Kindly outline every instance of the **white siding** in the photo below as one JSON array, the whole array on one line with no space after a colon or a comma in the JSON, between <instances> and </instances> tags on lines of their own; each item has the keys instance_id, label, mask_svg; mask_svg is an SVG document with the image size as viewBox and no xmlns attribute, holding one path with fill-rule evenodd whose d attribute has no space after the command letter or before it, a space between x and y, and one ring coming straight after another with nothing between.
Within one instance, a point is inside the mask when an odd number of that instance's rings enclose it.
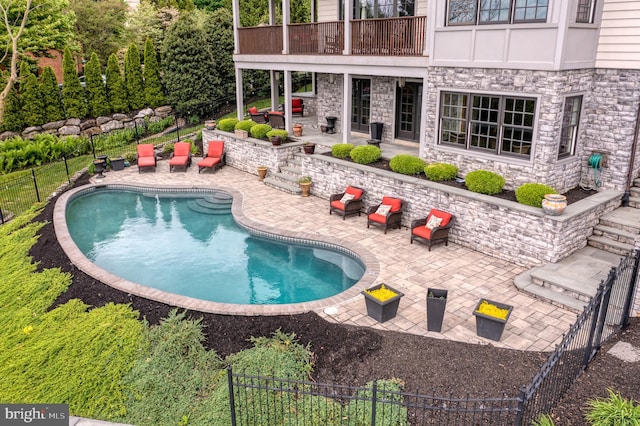
<instances>
[{"instance_id":1,"label":"white siding","mask_svg":"<svg viewBox=\"0 0 640 426\"><path fill-rule=\"evenodd\" d=\"M337 21L339 16L338 12L338 8L339 0L318 0L318 22L330 22Z\"/></svg>"},{"instance_id":2,"label":"white siding","mask_svg":"<svg viewBox=\"0 0 640 426\"><path fill-rule=\"evenodd\" d=\"M604 0L600 36L599 36L596 60L596 67L603 68L640 69L640 2L632 0Z\"/></svg>"}]
</instances>

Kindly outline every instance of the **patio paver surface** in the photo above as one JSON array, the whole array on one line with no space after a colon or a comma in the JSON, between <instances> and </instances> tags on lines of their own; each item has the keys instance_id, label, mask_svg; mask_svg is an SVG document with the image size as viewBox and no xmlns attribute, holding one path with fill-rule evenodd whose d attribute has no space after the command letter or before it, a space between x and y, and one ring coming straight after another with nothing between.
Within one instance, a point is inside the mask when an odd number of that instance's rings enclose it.
<instances>
[{"instance_id":1,"label":"patio paver surface","mask_svg":"<svg viewBox=\"0 0 640 426\"><path fill-rule=\"evenodd\" d=\"M316 312L328 321L478 344L486 344L519 350L551 351L576 319L575 313L534 298L518 291L513 284L513 278L527 269L450 242L448 247L436 244L430 253L421 243L409 244L409 229L390 230L386 235L379 229L367 229L365 215L345 219L328 213L328 200L313 196L305 197L288 194L260 183L257 176L226 166L213 174L208 172L198 174L197 162L200 158L194 158L193 165L186 173L181 171L169 173L168 160L159 161L156 172L138 173L136 165L121 171L105 173L105 179L92 178L92 182L110 184L114 183L185 187L231 187L243 194L243 213L254 221L289 231L328 237L335 236L343 240L353 241L369 250L379 260L380 272L375 282L384 282L404 293L396 317L381 324L367 316L363 297L359 295L334 306L336 313L327 314L322 308ZM514 309L500 342L491 341L476 336L475 321L472 311L481 297L513 305ZM425 299L428 287L447 289L449 293L442 333L427 332Z\"/></svg>"}]
</instances>

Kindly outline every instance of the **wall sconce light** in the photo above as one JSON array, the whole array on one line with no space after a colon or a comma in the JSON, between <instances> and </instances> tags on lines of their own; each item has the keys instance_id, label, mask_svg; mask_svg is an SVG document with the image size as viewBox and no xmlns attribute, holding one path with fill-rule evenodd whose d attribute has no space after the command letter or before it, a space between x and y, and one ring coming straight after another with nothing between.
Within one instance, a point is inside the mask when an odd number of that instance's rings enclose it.
<instances>
[{"instance_id":1,"label":"wall sconce light","mask_svg":"<svg viewBox=\"0 0 640 426\"><path fill-rule=\"evenodd\" d=\"M405 86L405 79L404 77L400 77L398 83L398 84L400 88L404 88Z\"/></svg>"},{"instance_id":2,"label":"wall sconce light","mask_svg":"<svg viewBox=\"0 0 640 426\"><path fill-rule=\"evenodd\" d=\"M335 75L336 74L329 74L329 82L330 84L334 84L336 80Z\"/></svg>"}]
</instances>

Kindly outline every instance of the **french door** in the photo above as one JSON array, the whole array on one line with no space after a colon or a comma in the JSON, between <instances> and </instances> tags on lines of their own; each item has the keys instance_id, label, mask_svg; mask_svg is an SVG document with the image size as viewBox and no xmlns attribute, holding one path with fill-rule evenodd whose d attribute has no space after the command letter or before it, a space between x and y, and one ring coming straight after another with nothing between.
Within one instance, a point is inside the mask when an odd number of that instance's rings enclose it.
<instances>
[{"instance_id":1,"label":"french door","mask_svg":"<svg viewBox=\"0 0 640 426\"><path fill-rule=\"evenodd\" d=\"M370 104L371 88L371 79L353 79L351 122L351 131L369 133Z\"/></svg>"}]
</instances>

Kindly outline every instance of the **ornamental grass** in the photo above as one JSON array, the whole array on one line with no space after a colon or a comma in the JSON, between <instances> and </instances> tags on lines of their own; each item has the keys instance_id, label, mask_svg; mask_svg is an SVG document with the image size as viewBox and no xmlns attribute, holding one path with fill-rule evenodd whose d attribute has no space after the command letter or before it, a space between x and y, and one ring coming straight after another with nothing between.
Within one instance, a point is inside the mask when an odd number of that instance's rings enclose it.
<instances>
[{"instance_id":1,"label":"ornamental grass","mask_svg":"<svg viewBox=\"0 0 640 426\"><path fill-rule=\"evenodd\" d=\"M476 311L481 314L489 316L503 320L506 320L509 310L500 308L493 304L483 299Z\"/></svg>"},{"instance_id":2,"label":"ornamental grass","mask_svg":"<svg viewBox=\"0 0 640 426\"><path fill-rule=\"evenodd\" d=\"M367 293L376 299L382 302L386 301L398 295L396 292L386 287L385 284L383 284L377 289L364 290Z\"/></svg>"}]
</instances>

